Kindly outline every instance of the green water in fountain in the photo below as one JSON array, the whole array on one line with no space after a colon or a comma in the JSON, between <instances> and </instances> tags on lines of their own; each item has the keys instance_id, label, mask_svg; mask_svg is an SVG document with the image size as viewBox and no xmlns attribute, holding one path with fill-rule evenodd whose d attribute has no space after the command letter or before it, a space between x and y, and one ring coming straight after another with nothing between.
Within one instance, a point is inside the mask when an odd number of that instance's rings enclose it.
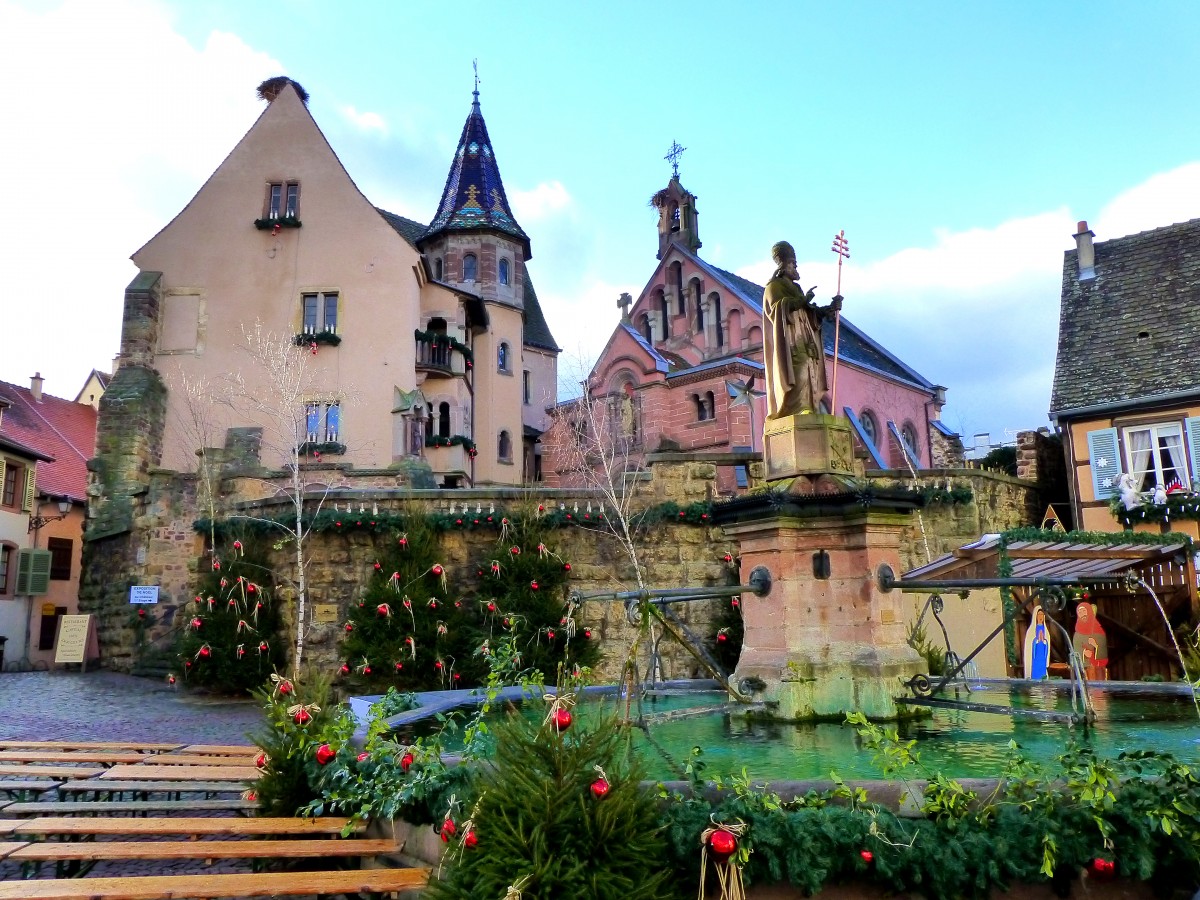
<instances>
[{"instance_id":1,"label":"green water in fountain","mask_svg":"<svg viewBox=\"0 0 1200 900\"><path fill-rule=\"evenodd\" d=\"M897 725L901 740L915 739L923 766L954 778L998 776L1011 755L1010 741L1015 741L1026 758L1050 764L1073 744L1093 749L1101 757L1114 758L1124 751L1153 750L1170 753L1182 761L1200 764L1200 728L1189 696L1167 696L1151 692L1116 695L1093 689L1092 698L1097 711L1097 725L1087 730L1027 718L963 711L934 710L933 716ZM877 779L883 777L871 751L863 749L853 727L835 723L805 724L779 723L726 714L726 696L718 692L689 692L684 694L648 697L642 702L653 745L638 731L634 740L653 780L682 778L679 766L699 746L706 777L746 771L751 778L770 780L828 779L832 771L844 779ZM1014 691L999 689L973 691L970 698L979 702L1070 711L1069 698L1048 688ZM587 701L578 708L579 717L586 719L590 704L612 707L617 701L610 697ZM529 703L524 715L543 715L542 705ZM670 714L707 708L705 713L674 719Z\"/></svg>"}]
</instances>

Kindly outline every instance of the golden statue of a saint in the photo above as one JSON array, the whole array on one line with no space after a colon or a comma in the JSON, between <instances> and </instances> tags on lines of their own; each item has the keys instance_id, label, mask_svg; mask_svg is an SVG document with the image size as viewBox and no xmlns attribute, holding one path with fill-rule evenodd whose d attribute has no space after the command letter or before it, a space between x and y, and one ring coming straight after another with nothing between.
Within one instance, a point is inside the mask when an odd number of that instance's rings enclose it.
<instances>
[{"instance_id":1,"label":"golden statue of a saint","mask_svg":"<svg viewBox=\"0 0 1200 900\"><path fill-rule=\"evenodd\" d=\"M772 246L772 258L778 267L764 290L763 309L765 322L764 351L768 419L826 411L829 402L821 327L825 318L841 310L841 299L836 297L829 307L820 307L813 303L815 288L805 292L796 283L799 277L795 252L789 242L781 241Z\"/></svg>"}]
</instances>

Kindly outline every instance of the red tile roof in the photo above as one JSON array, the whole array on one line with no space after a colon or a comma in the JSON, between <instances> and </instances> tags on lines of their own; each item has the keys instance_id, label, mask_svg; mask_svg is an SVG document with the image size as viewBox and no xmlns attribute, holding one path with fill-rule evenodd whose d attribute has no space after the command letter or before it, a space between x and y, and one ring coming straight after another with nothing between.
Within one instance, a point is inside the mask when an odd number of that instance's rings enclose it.
<instances>
[{"instance_id":1,"label":"red tile roof","mask_svg":"<svg viewBox=\"0 0 1200 900\"><path fill-rule=\"evenodd\" d=\"M85 501L88 478L86 462L94 455L97 413L93 407L43 393L41 401L35 400L29 388L0 381L0 396L12 402L0 420L0 436L55 458L53 462L41 462L38 467L37 486L39 494L68 497L80 502Z\"/></svg>"}]
</instances>

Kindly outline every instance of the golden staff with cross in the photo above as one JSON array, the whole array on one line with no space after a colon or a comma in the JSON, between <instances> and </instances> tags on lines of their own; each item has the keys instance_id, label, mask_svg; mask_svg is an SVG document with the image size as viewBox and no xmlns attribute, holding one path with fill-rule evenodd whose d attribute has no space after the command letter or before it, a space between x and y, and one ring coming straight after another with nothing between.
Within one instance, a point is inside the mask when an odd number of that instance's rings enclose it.
<instances>
[{"instance_id":1,"label":"golden staff with cross","mask_svg":"<svg viewBox=\"0 0 1200 900\"><path fill-rule=\"evenodd\" d=\"M831 249L838 257L837 291L834 299L837 303L837 308L835 312L835 330L834 353L832 382L830 402L830 414L837 415L836 397L840 332L840 310L842 298L841 293L841 279L843 259L849 259L848 243L845 237L844 229L834 236Z\"/></svg>"}]
</instances>

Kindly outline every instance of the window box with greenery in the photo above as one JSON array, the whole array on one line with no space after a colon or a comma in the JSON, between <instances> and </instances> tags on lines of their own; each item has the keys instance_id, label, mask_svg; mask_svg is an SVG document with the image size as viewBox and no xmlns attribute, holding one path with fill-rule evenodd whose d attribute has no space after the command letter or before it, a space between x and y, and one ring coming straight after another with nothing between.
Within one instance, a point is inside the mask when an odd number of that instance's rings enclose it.
<instances>
[{"instance_id":1,"label":"window box with greenery","mask_svg":"<svg viewBox=\"0 0 1200 900\"><path fill-rule=\"evenodd\" d=\"M428 435L425 439L425 446L433 448L442 447L462 446L466 450L469 457L474 458L477 454L476 446L473 440L463 435L444 436L438 435Z\"/></svg>"},{"instance_id":2,"label":"window box with greenery","mask_svg":"<svg viewBox=\"0 0 1200 900\"><path fill-rule=\"evenodd\" d=\"M287 216L283 217L255 219L254 223L254 227L259 230L273 230L276 228L299 228L303 226L301 222L296 216Z\"/></svg>"},{"instance_id":3,"label":"window box with greenery","mask_svg":"<svg viewBox=\"0 0 1200 900\"><path fill-rule=\"evenodd\" d=\"M323 330L312 332L303 332L294 336L294 343L298 346L307 346L311 344L321 344L336 347L341 343L342 339L340 335L333 331Z\"/></svg>"},{"instance_id":4,"label":"window box with greenery","mask_svg":"<svg viewBox=\"0 0 1200 900\"><path fill-rule=\"evenodd\" d=\"M415 340L420 344L424 343L444 351L448 349L462 353L466 369L473 369L473 353L470 347L457 339L443 332L437 331L416 329L414 333ZM435 360L432 364L440 364Z\"/></svg>"},{"instance_id":5,"label":"window box with greenery","mask_svg":"<svg viewBox=\"0 0 1200 900\"><path fill-rule=\"evenodd\" d=\"M300 456L304 456L343 455L346 451L346 445L335 441L307 441L299 445L298 451Z\"/></svg>"}]
</instances>

